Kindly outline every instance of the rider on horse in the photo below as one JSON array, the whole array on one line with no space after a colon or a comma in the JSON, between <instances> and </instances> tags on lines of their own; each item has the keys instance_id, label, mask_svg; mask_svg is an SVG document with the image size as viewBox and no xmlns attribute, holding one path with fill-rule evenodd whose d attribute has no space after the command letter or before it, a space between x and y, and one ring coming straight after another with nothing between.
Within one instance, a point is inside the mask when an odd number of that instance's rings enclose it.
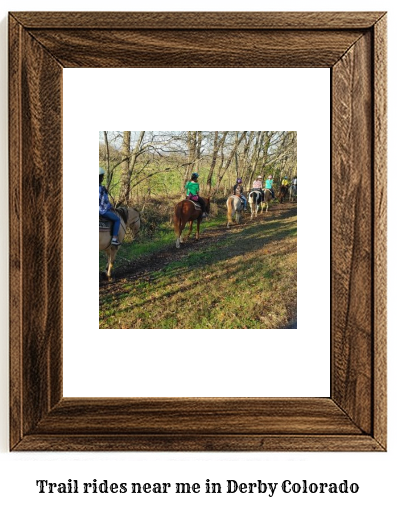
<instances>
[{"instance_id":1,"label":"rider on horse","mask_svg":"<svg viewBox=\"0 0 397 507\"><path fill-rule=\"evenodd\" d=\"M205 203L203 199L199 195L199 185L198 181L199 175L198 173L193 173L190 181L186 183L185 187L186 191L186 198L195 202L198 202L202 210L202 218L205 218L207 215L205 211Z\"/></svg>"},{"instance_id":2,"label":"rider on horse","mask_svg":"<svg viewBox=\"0 0 397 507\"><path fill-rule=\"evenodd\" d=\"M233 188L233 195L237 195L241 200L243 202L243 206L245 211L247 210L247 200L245 196L243 194L244 191L241 178L238 178L236 184Z\"/></svg>"},{"instance_id":3,"label":"rider on horse","mask_svg":"<svg viewBox=\"0 0 397 507\"><path fill-rule=\"evenodd\" d=\"M266 189L270 190L273 200L275 197L273 187L273 176L271 175L269 175L266 181L265 186Z\"/></svg>"},{"instance_id":4,"label":"rider on horse","mask_svg":"<svg viewBox=\"0 0 397 507\"><path fill-rule=\"evenodd\" d=\"M118 240L118 236L120 225L120 220L119 216L112 211L113 207L109 201L109 198L107 190L102 184L104 178L105 172L103 168L99 167L99 215L113 222L113 227L111 245L114 246L121 246Z\"/></svg>"},{"instance_id":5,"label":"rider on horse","mask_svg":"<svg viewBox=\"0 0 397 507\"><path fill-rule=\"evenodd\" d=\"M263 185L262 176L258 176L254 182L253 181L252 190L254 191L258 191L261 193L262 199L263 201L264 199Z\"/></svg>"},{"instance_id":6,"label":"rider on horse","mask_svg":"<svg viewBox=\"0 0 397 507\"><path fill-rule=\"evenodd\" d=\"M290 184L288 178L286 177L285 176L282 180L281 185L287 187L289 187Z\"/></svg>"}]
</instances>

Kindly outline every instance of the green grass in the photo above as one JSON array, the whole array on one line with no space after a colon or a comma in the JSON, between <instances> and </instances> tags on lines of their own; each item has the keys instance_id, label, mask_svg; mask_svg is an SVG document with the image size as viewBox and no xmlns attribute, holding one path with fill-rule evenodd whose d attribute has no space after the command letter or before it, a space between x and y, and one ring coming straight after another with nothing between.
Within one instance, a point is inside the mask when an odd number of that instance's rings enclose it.
<instances>
[{"instance_id":1,"label":"green grass","mask_svg":"<svg viewBox=\"0 0 397 507\"><path fill-rule=\"evenodd\" d=\"M134 241L127 236L120 249L116 259L115 267L125 266L132 260L142 259L153 254L158 253L168 248L175 243L175 236L173 224L166 222L162 222L156 229L153 234L149 236L144 233L140 233ZM205 234L206 230L217 228L225 225L225 214L220 214L216 216L212 215L209 220L203 221L200 228L201 233ZM99 262L100 272L106 269L106 257L104 252L99 252ZM193 234L196 229L196 223L193 228Z\"/></svg>"},{"instance_id":2,"label":"green grass","mask_svg":"<svg viewBox=\"0 0 397 507\"><path fill-rule=\"evenodd\" d=\"M119 284L116 291L112 291L100 299L100 328L211 329L259 329L285 327L296 314L296 216L264 222L254 223L242 229L234 229L220 240L197 250L191 251L160 269L155 270L140 278ZM166 247L169 239L174 242L173 231L168 230L158 234L149 247L133 243L135 259ZM203 231L225 225L225 217L221 215L203 227Z\"/></svg>"}]
</instances>

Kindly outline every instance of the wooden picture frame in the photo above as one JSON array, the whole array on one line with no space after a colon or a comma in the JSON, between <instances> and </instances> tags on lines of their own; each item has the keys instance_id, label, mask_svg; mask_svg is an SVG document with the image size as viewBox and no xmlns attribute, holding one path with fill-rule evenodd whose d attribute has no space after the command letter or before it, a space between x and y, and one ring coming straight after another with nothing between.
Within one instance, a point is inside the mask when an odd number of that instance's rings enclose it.
<instances>
[{"instance_id":1,"label":"wooden picture frame","mask_svg":"<svg viewBox=\"0 0 397 507\"><path fill-rule=\"evenodd\" d=\"M382 451L386 450L386 14L381 12L357 13L169 13L15 12L9 14L10 234L10 450L21 451ZM331 69L332 152L331 217L331 394L329 398L62 398L62 71L64 67L326 67Z\"/></svg>"}]
</instances>

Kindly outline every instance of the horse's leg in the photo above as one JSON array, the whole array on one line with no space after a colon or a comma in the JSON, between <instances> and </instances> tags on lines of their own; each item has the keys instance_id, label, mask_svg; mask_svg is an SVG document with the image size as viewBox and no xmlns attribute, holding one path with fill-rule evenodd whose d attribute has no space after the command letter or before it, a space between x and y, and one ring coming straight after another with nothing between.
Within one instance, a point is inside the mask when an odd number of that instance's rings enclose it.
<instances>
[{"instance_id":1,"label":"horse's leg","mask_svg":"<svg viewBox=\"0 0 397 507\"><path fill-rule=\"evenodd\" d=\"M177 231L176 248L180 248L180 244L182 243L182 239L181 232L182 234L182 229L179 225Z\"/></svg>"},{"instance_id":2,"label":"horse's leg","mask_svg":"<svg viewBox=\"0 0 397 507\"><path fill-rule=\"evenodd\" d=\"M110 249L107 256L108 256L107 269L107 275L108 281L112 281L111 274L113 268L115 255L116 250L115 247L110 247Z\"/></svg>"},{"instance_id":3,"label":"horse's leg","mask_svg":"<svg viewBox=\"0 0 397 507\"><path fill-rule=\"evenodd\" d=\"M181 218L179 230L179 245L183 243L184 241L184 239L182 234L184 229L186 225L186 221L185 220ZM178 248L179 248L178 244L177 247Z\"/></svg>"},{"instance_id":4,"label":"horse's leg","mask_svg":"<svg viewBox=\"0 0 397 507\"><path fill-rule=\"evenodd\" d=\"M188 240L191 234L193 226L193 220L190 220L190 225L188 233L186 237L186 240Z\"/></svg>"},{"instance_id":5,"label":"horse's leg","mask_svg":"<svg viewBox=\"0 0 397 507\"><path fill-rule=\"evenodd\" d=\"M105 277L107 280L108 276L108 273L109 261L107 261L106 267L104 271L102 271L102 276L103 280Z\"/></svg>"},{"instance_id":6,"label":"horse's leg","mask_svg":"<svg viewBox=\"0 0 397 507\"><path fill-rule=\"evenodd\" d=\"M197 224L196 239L198 242L199 238L200 226L201 220L199 219L197 219Z\"/></svg>"},{"instance_id":7,"label":"horse's leg","mask_svg":"<svg viewBox=\"0 0 397 507\"><path fill-rule=\"evenodd\" d=\"M109 256L107 251L105 251L106 255L107 261L106 267L104 271L102 271L102 277L104 278L108 278L109 261Z\"/></svg>"}]
</instances>

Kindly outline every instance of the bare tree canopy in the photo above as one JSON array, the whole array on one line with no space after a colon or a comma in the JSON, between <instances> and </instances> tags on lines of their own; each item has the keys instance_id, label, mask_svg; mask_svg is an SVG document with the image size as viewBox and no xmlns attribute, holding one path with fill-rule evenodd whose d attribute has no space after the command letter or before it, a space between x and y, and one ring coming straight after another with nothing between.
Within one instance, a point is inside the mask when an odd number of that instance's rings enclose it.
<instances>
[{"instance_id":1,"label":"bare tree canopy","mask_svg":"<svg viewBox=\"0 0 397 507\"><path fill-rule=\"evenodd\" d=\"M242 178L246 188L250 187L254 179L259 175L264 177L268 174L272 174L276 187L284 177L290 179L297 173L297 133L293 131L100 131L99 136L99 163L106 170L108 190L114 202L127 204L144 199L148 196L178 195L182 193L186 182L194 171L200 174L201 193L226 195L235 183L237 177Z\"/></svg>"}]
</instances>

